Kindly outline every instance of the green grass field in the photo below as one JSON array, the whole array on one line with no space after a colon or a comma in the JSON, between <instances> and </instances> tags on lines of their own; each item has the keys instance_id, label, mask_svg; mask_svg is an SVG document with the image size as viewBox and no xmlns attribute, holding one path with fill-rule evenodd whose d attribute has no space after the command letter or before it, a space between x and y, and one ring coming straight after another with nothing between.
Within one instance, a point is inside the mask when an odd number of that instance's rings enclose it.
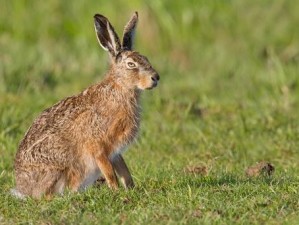
<instances>
[{"instance_id":1,"label":"green grass field","mask_svg":"<svg viewBox=\"0 0 299 225\"><path fill-rule=\"evenodd\" d=\"M155 0L151 1L125 0L114 1L94 0L61 1L57 0L41 1L3 0L1 4L0 15L0 224L299 224L299 12L299 3L291 0L211 1L198 0L187 1ZM98 45L93 26L93 14L98 13L106 14L120 35L124 25L135 10L139 11L140 19L136 41L136 49L148 57L161 76L160 85L154 90L144 92L142 100L143 118L139 138L124 155L134 177L136 188L132 190L112 192L105 186L93 187L82 193L67 193L52 200L31 200L21 201L10 196L9 191L14 185L13 162L18 144L35 117L44 109L51 106L62 98L75 94L92 84L101 80L107 68L108 56ZM276 167L273 175L250 178L245 175L245 169L259 161L268 161ZM189 171L195 167L207 168L206 174Z\"/></svg>"}]
</instances>

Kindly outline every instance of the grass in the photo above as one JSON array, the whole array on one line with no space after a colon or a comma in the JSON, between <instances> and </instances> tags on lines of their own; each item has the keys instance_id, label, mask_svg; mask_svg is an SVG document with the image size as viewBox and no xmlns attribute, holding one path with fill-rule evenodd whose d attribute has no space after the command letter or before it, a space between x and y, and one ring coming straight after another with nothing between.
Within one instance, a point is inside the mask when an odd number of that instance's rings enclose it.
<instances>
[{"instance_id":1,"label":"grass","mask_svg":"<svg viewBox=\"0 0 299 225\"><path fill-rule=\"evenodd\" d=\"M31 0L26 1L4 0L1 5L0 26L0 224L200 224L299 224L299 160L299 81L298 76L299 46L298 41L299 5L290 0L264 1L179 1L175 3L169 0L137 1L76 1L72 4L56 0L44 2ZM138 28L136 48L149 58L162 77L158 89L145 92L142 99L143 119L139 139L124 155L135 179L136 188L129 191L112 192L105 186L91 188L83 193L68 193L51 201L39 200L18 201L9 195L10 188L14 186L13 161L18 144L35 117L45 108L65 97L79 92L89 85L102 79L107 66L107 55L97 44L93 28L92 17L97 11L109 17L119 34L131 13L136 10L140 11L140 23ZM264 160L271 162L275 167L275 173L270 177L247 178L244 173L247 167ZM208 170L206 175L186 172L186 167L204 166Z\"/></svg>"}]
</instances>

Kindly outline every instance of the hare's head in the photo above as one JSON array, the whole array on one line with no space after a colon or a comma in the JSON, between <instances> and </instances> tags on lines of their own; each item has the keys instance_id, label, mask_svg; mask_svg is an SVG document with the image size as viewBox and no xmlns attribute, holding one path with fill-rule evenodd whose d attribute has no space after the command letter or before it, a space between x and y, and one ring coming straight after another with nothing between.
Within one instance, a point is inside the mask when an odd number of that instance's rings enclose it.
<instances>
[{"instance_id":1,"label":"hare's head","mask_svg":"<svg viewBox=\"0 0 299 225\"><path fill-rule=\"evenodd\" d=\"M155 69L151 65L146 57L133 50L133 46L134 36L135 31L138 20L138 15L136 11L125 27L124 32L123 39L121 45L119 38L114 29L107 18L101 15L97 14L94 17L95 30L97 35L98 40L102 48L109 53L111 62L111 71L110 76L114 76L121 84L129 88L144 90L145 89L150 89L156 87L158 83L159 76Z\"/></svg>"}]
</instances>

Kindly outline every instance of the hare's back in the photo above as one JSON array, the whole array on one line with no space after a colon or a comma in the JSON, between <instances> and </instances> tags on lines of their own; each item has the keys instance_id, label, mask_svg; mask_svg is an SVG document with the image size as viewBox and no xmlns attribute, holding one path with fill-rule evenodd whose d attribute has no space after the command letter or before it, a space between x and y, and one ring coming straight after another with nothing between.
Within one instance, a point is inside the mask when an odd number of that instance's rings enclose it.
<instances>
[{"instance_id":1,"label":"hare's back","mask_svg":"<svg viewBox=\"0 0 299 225\"><path fill-rule=\"evenodd\" d=\"M60 168L64 168L67 164L67 163L71 161L72 154L70 154L71 147L70 142L68 142L55 135L44 135L38 139L28 148L21 148L18 152L16 158L16 162L25 165L39 165L43 164L48 166L52 166Z\"/></svg>"},{"instance_id":2,"label":"hare's back","mask_svg":"<svg viewBox=\"0 0 299 225\"><path fill-rule=\"evenodd\" d=\"M19 146L18 152L27 152L22 154L27 154L35 155L37 159L39 154L52 158L50 151L53 151L53 154L58 154L59 149L63 152L70 146L75 145L76 139L73 138L72 131L76 127L77 120L86 117L88 111L84 105L79 105L75 104L76 102L76 96L67 98L59 102L53 106L43 111L40 116L36 118L30 128L29 128ZM63 154L64 153L60 153L62 158Z\"/></svg>"}]
</instances>

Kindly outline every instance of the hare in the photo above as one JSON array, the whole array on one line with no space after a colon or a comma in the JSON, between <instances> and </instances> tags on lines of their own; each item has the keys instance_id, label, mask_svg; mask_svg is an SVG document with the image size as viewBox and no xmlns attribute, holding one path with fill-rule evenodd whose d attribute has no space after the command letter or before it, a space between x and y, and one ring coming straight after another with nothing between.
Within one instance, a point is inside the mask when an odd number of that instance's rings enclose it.
<instances>
[{"instance_id":1,"label":"hare","mask_svg":"<svg viewBox=\"0 0 299 225\"><path fill-rule=\"evenodd\" d=\"M110 67L104 79L99 83L91 86L79 94L74 96L68 97L42 112L29 129L20 143L16 156L14 166L16 182L16 187L10 192L17 197L22 198L28 196L39 199L43 196L51 197L55 194L62 194L66 188L72 191L83 190L93 184L102 174L110 189L118 189L118 176L125 188L132 188L134 184L128 168L121 154L136 137L140 122L140 109L139 102L141 91L147 89L151 89L157 86L159 80L159 76L146 57L132 50L135 30L138 20L138 13L135 12L125 27L122 44L108 19L99 13L94 16L94 26L99 43L103 49L109 53L110 59Z\"/></svg>"}]
</instances>

